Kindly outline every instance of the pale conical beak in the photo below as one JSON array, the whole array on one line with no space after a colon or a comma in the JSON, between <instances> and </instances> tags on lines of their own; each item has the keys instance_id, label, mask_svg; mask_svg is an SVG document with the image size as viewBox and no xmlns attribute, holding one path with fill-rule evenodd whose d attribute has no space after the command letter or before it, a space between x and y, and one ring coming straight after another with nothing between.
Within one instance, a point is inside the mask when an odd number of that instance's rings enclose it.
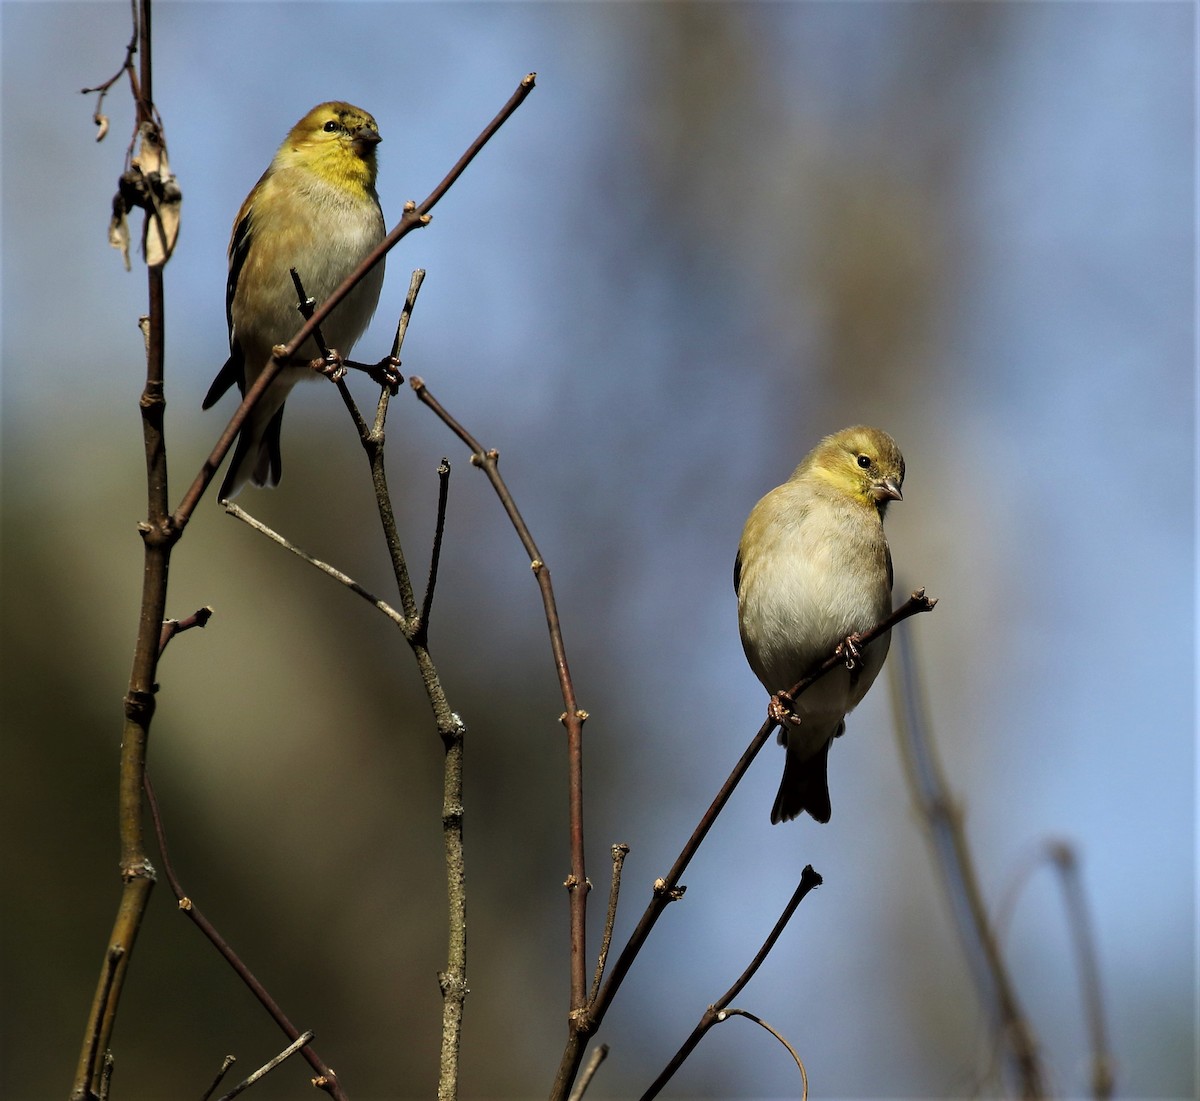
<instances>
[{"instance_id":1,"label":"pale conical beak","mask_svg":"<svg viewBox=\"0 0 1200 1101\"><path fill-rule=\"evenodd\" d=\"M903 500L902 492L898 484L894 480L886 479L876 484L874 488L876 497L881 501L896 500L898 501Z\"/></svg>"}]
</instances>

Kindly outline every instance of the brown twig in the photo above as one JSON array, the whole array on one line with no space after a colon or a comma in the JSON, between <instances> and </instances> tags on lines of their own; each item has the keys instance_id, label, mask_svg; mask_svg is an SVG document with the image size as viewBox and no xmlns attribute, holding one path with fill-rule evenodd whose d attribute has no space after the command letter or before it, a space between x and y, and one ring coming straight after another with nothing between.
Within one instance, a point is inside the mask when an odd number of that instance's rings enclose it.
<instances>
[{"instance_id":1,"label":"brown twig","mask_svg":"<svg viewBox=\"0 0 1200 1101\"><path fill-rule=\"evenodd\" d=\"M208 1101L228 1072L236 1062L236 1057L232 1055L227 1055L224 1059L213 1081L203 1095L200 1101Z\"/></svg>"},{"instance_id":2,"label":"brown twig","mask_svg":"<svg viewBox=\"0 0 1200 1101\"><path fill-rule=\"evenodd\" d=\"M98 1094L103 1074L103 1054L108 1052L125 977L156 875L147 855L141 817L142 784L152 719L160 635L166 607L168 567L172 549L179 535L170 521L167 503L167 470L164 425L164 316L162 264L148 266L148 312L144 327L146 358L146 380L140 401L147 476L148 519L138 526L144 542L143 586L134 659L124 705L118 796L118 814L122 892L85 1033L71 1093L72 1101L83 1101ZM136 102L138 127L153 119L150 0L142 0L135 10L135 30L141 57L141 80ZM121 953L110 973L109 958L116 949Z\"/></svg>"},{"instance_id":3,"label":"brown twig","mask_svg":"<svg viewBox=\"0 0 1200 1101\"><path fill-rule=\"evenodd\" d=\"M437 469L439 480L439 492L434 537L431 552L431 556L424 597L416 626L416 637L423 645L428 643L428 628L437 581L448 501L449 483L451 469L447 458L443 457Z\"/></svg>"},{"instance_id":4,"label":"brown twig","mask_svg":"<svg viewBox=\"0 0 1200 1101\"><path fill-rule=\"evenodd\" d=\"M776 923L751 962L735 982L716 1003L707 1007L696 1027L660 1074L642 1096L641 1101L648 1101L657 1096L711 1028L725 1019L727 1006L745 987L764 961L803 898L822 882L822 877L808 864L802 872L800 881Z\"/></svg>"},{"instance_id":5,"label":"brown twig","mask_svg":"<svg viewBox=\"0 0 1200 1101\"><path fill-rule=\"evenodd\" d=\"M1004 1047L1021 1096L1028 1101L1046 1096L1044 1076L1032 1028L1022 1009L987 912L974 861L966 835L962 810L951 794L935 749L910 637L900 631L891 668L898 738L913 801L928 831L948 899L983 1002L996 1027L999 1042Z\"/></svg>"},{"instance_id":6,"label":"brown twig","mask_svg":"<svg viewBox=\"0 0 1200 1101\"><path fill-rule=\"evenodd\" d=\"M738 1008L730 1008L725 1010L719 1015L720 1022L735 1015L744 1017L757 1024L775 1038L787 1051L795 1063L800 1073L802 1089L801 1101L807 1101L808 1093L808 1081L806 1069L801 1058L792 1044L772 1026L752 1012Z\"/></svg>"},{"instance_id":7,"label":"brown twig","mask_svg":"<svg viewBox=\"0 0 1200 1101\"><path fill-rule=\"evenodd\" d=\"M589 887L585 869L583 819L583 724L588 715L578 705L568 663L549 570L499 470L499 451L485 448L434 397L419 377L413 376L408 380L419 400L434 412L471 451L471 462L484 471L529 557L540 591L564 708L561 720L567 731L567 741L571 870L566 882L569 894L570 916L570 1027L573 1035L578 1032L587 1015L586 958L586 898Z\"/></svg>"},{"instance_id":8,"label":"brown twig","mask_svg":"<svg viewBox=\"0 0 1200 1101\"><path fill-rule=\"evenodd\" d=\"M1095 941L1079 870L1079 863L1073 848L1066 843L1058 842L1049 846L1050 859L1058 874L1076 955L1091 1047L1091 1090L1096 1101L1106 1101L1113 1096L1115 1085L1115 1063L1109 1043L1104 1001L1102 993Z\"/></svg>"},{"instance_id":9,"label":"brown twig","mask_svg":"<svg viewBox=\"0 0 1200 1101\"><path fill-rule=\"evenodd\" d=\"M592 1051L591 1057L583 1068L576 1084L572 1090L568 1101L581 1101L599 1068L606 1058L609 1052L609 1046L605 1044L598 1044Z\"/></svg>"},{"instance_id":10,"label":"brown twig","mask_svg":"<svg viewBox=\"0 0 1200 1101\"><path fill-rule=\"evenodd\" d=\"M107 135L109 128L109 118L102 113L103 102L111 88L124 74L128 74L135 100L138 98L137 77L133 59L137 53L139 37L139 24L137 0L130 0L132 31L130 40L126 47L126 56L121 66L109 79L98 85L81 89L81 94L98 93L93 113L93 120L97 127L96 142L102 141Z\"/></svg>"},{"instance_id":11,"label":"brown twig","mask_svg":"<svg viewBox=\"0 0 1200 1101\"><path fill-rule=\"evenodd\" d=\"M623 863L630 850L628 844L618 843L611 846L612 864L612 872L609 899L596 968L588 1001L589 1005L595 1002L602 981L613 934L618 904Z\"/></svg>"},{"instance_id":12,"label":"brown twig","mask_svg":"<svg viewBox=\"0 0 1200 1101\"><path fill-rule=\"evenodd\" d=\"M144 790L163 865L164 874L180 909L222 956L286 1036L295 1043L302 1035L276 1001L185 891L174 870L170 857L165 828L151 778L148 773L144 777ZM336 1075L306 1042L300 1046L304 1057L317 1076L314 1083L338 1101L349 1101Z\"/></svg>"},{"instance_id":13,"label":"brown twig","mask_svg":"<svg viewBox=\"0 0 1200 1101\"><path fill-rule=\"evenodd\" d=\"M193 628L203 629L214 613L211 607L205 606L182 620L169 619L164 621L160 634L159 647L159 654L160 658L168 643L177 635Z\"/></svg>"}]
</instances>

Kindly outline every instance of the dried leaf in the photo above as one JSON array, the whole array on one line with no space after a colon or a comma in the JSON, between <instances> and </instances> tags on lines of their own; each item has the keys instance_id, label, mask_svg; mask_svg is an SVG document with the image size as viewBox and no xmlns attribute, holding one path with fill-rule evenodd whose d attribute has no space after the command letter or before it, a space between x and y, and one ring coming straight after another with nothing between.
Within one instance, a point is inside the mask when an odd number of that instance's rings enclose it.
<instances>
[{"instance_id":1,"label":"dried leaf","mask_svg":"<svg viewBox=\"0 0 1200 1101\"><path fill-rule=\"evenodd\" d=\"M109 225L108 238L111 247L119 250L122 254L125 270L129 271L131 267L129 251L130 234L126 217L127 208L122 195L119 191L114 197L112 205L112 214Z\"/></svg>"},{"instance_id":2,"label":"dried leaf","mask_svg":"<svg viewBox=\"0 0 1200 1101\"><path fill-rule=\"evenodd\" d=\"M145 197L146 216L143 232L143 251L149 266L160 266L168 260L175 246L179 234L182 194L178 182L170 170L165 144L160 131L153 123L145 122L139 128L139 147L130 165L143 177L142 193Z\"/></svg>"}]
</instances>

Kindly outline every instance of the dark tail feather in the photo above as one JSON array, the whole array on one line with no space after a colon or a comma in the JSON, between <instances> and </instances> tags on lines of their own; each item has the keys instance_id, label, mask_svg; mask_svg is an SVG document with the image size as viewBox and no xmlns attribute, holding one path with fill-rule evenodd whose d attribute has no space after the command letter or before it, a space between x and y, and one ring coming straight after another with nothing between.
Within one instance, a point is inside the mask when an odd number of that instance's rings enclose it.
<instances>
[{"instance_id":1,"label":"dark tail feather","mask_svg":"<svg viewBox=\"0 0 1200 1101\"><path fill-rule=\"evenodd\" d=\"M248 483L260 487L277 485L281 474L281 429L284 406L281 405L260 435L254 432L251 425L245 424L237 439L232 458L218 495L218 500L230 500Z\"/></svg>"},{"instance_id":2,"label":"dark tail feather","mask_svg":"<svg viewBox=\"0 0 1200 1101\"><path fill-rule=\"evenodd\" d=\"M792 820L805 811L818 823L827 823L831 816L831 806L827 778L827 761L832 739L824 744L814 755L800 760L791 750L787 753L783 776L771 814L771 824Z\"/></svg>"}]
</instances>

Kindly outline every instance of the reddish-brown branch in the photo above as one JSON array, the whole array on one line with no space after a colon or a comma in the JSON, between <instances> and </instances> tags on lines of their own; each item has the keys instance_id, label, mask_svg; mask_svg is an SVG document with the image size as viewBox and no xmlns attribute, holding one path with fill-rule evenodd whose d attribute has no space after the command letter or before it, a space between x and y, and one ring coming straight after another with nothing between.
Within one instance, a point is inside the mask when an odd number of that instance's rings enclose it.
<instances>
[{"instance_id":1,"label":"reddish-brown branch","mask_svg":"<svg viewBox=\"0 0 1200 1101\"><path fill-rule=\"evenodd\" d=\"M498 451L485 449L433 396L420 378L414 376L408 380L419 400L433 411L470 450L472 463L482 468L515 530L528 556L540 591L564 708L561 719L567 731L568 783L568 807L571 871L566 883L569 893L570 921L570 1018L572 1032L578 1031L587 1014L586 961L586 898L589 887L585 871L583 815L583 724L588 715L578 705L569 666L549 570L500 472Z\"/></svg>"},{"instance_id":2,"label":"reddish-brown branch","mask_svg":"<svg viewBox=\"0 0 1200 1101\"><path fill-rule=\"evenodd\" d=\"M139 525L144 547L143 585L134 658L125 699L118 787L118 819L122 891L85 1033L71 1094L74 1101L96 1097L102 1089L109 1046L126 974L155 879L154 870L147 857L142 822L142 785L152 718L160 635L165 614L169 561L178 533L170 522L167 504L167 469L164 427L164 311L162 266L148 266L148 312L142 324L145 341L146 379L140 402L147 476L147 519ZM150 0L142 0L133 10L142 70L137 99L137 126L153 121Z\"/></svg>"}]
</instances>

